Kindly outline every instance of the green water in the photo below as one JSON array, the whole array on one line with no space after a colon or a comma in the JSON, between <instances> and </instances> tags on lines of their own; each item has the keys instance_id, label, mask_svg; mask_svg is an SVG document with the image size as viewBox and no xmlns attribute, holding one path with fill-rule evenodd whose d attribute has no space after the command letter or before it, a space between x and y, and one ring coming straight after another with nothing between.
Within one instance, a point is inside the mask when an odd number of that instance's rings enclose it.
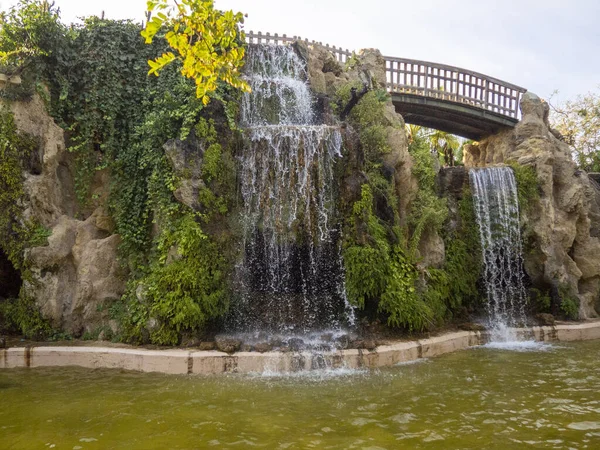
<instances>
[{"instance_id":1,"label":"green water","mask_svg":"<svg viewBox=\"0 0 600 450\"><path fill-rule=\"evenodd\" d=\"M418 363L379 371L280 377L256 376L227 376L217 377L177 376L72 368L26 369L0 370L0 449L45 449L250 448L440 448L600 448L600 341L555 346L547 351L519 352L484 349L473 349Z\"/></svg>"}]
</instances>

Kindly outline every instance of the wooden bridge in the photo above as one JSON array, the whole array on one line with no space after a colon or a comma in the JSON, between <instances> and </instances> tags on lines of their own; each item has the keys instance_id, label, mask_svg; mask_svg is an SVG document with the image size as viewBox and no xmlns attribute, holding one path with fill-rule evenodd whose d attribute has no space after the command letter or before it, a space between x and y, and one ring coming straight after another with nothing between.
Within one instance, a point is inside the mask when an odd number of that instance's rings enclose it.
<instances>
[{"instance_id":1,"label":"wooden bridge","mask_svg":"<svg viewBox=\"0 0 600 450\"><path fill-rule=\"evenodd\" d=\"M526 89L479 73L447 65L403 58L384 56L386 66L387 88L397 111L402 115L406 123L414 124L437 129L471 139L477 140L508 127L514 127L520 117L519 102ZM246 35L248 43L264 43L283 44L301 40L311 44L318 44L329 50L339 62L344 64L353 55L352 51L295 36L290 36L249 31Z\"/></svg>"}]
</instances>

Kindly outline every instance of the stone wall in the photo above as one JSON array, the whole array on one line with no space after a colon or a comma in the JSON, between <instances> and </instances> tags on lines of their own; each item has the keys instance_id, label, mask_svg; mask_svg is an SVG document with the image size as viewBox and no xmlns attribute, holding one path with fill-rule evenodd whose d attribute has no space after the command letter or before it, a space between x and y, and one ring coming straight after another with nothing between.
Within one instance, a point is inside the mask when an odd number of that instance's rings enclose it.
<instances>
[{"instance_id":1,"label":"stone wall","mask_svg":"<svg viewBox=\"0 0 600 450\"><path fill-rule=\"evenodd\" d=\"M596 184L590 181L586 173L578 170L572 160L570 147L559 139L558 133L551 129L548 121L549 105L532 93L525 93L521 103L522 119L514 129L510 129L484 139L477 145L470 146L465 152L465 164L466 168L488 166L513 162L534 168L538 178L540 199L527 211L523 211L521 219L526 237L525 268L534 286L547 290L554 296L566 286L571 293L580 299L580 318L597 317L599 306L598 299L600 291L600 196Z\"/></svg>"}]
</instances>

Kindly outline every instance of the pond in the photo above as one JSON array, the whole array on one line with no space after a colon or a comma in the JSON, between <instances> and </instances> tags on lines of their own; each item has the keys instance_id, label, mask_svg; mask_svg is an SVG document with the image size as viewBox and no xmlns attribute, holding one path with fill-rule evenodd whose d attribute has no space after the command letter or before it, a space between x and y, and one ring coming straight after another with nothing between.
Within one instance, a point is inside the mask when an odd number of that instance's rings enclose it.
<instances>
[{"instance_id":1,"label":"pond","mask_svg":"<svg viewBox=\"0 0 600 450\"><path fill-rule=\"evenodd\" d=\"M264 374L253 376L178 376L73 368L15 369L0 371L0 448L108 449L187 448L346 448L369 449L415 448L434 449L461 448L600 448L600 340L580 343L557 344L528 351L476 348L433 359L376 371L349 371L319 372L283 376Z\"/></svg>"}]
</instances>

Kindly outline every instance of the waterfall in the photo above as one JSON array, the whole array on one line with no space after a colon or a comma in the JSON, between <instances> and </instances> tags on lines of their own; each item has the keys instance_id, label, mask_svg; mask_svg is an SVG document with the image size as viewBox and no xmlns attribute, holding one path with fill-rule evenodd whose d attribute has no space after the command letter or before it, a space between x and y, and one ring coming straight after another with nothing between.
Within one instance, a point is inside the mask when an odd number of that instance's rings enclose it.
<instances>
[{"instance_id":1,"label":"waterfall","mask_svg":"<svg viewBox=\"0 0 600 450\"><path fill-rule=\"evenodd\" d=\"M492 340L506 341L515 340L508 327L522 326L525 322L525 306L526 298L523 280L523 265L519 219L519 208L516 181L512 170L507 167L492 167L494 168L471 169L469 173L475 212L479 227L483 261L483 270L482 279L485 285L489 326L492 332Z\"/></svg>"},{"instance_id":2,"label":"waterfall","mask_svg":"<svg viewBox=\"0 0 600 450\"><path fill-rule=\"evenodd\" d=\"M313 101L307 81L305 63L290 46L251 45L247 52L246 75L252 93L244 94L241 105L241 124L244 130L244 144L239 158L242 207L243 258L236 268L237 303L234 307L234 328L239 331L304 332L320 328L340 328L353 315L346 300L340 248L340 228L335 208L334 173L335 160L341 157L342 138L338 128L314 123Z\"/></svg>"}]
</instances>

